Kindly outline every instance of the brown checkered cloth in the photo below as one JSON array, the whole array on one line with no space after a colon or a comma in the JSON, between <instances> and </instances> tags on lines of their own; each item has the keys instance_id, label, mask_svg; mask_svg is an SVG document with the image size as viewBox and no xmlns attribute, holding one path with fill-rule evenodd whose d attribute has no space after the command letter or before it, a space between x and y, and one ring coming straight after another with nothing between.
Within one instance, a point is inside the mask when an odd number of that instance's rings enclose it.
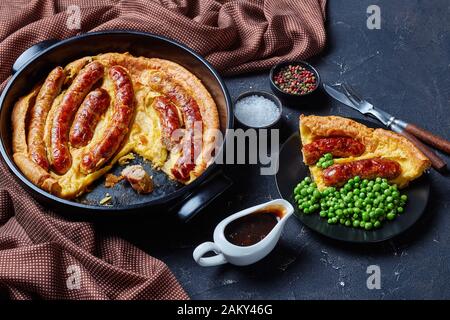
<instances>
[{"instance_id":1,"label":"brown checkered cloth","mask_svg":"<svg viewBox=\"0 0 450 320\"><path fill-rule=\"evenodd\" d=\"M325 38L324 22L326 0L250 0L246 1L202 0L43 0L3 1L0 5L0 82L5 84L14 61L22 52L33 44L46 39L62 39L85 32L112 29L124 29L144 31L164 35L183 42L204 56L223 74L233 74L264 69L281 60L307 58L323 49ZM4 163L0 161L0 296L21 299L41 298L48 299L187 299L187 295L164 263L148 255L122 239L98 233L91 223L67 221L34 201L17 182L6 168ZM81 30L67 29L67 22L73 12L67 8L74 5L80 6Z\"/></svg>"}]
</instances>

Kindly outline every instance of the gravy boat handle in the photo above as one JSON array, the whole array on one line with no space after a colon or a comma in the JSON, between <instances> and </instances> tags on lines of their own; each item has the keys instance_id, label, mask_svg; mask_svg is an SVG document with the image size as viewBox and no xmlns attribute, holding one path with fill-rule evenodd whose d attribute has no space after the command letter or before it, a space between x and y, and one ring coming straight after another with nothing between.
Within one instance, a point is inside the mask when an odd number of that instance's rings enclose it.
<instances>
[{"instance_id":1,"label":"gravy boat handle","mask_svg":"<svg viewBox=\"0 0 450 320\"><path fill-rule=\"evenodd\" d=\"M227 261L224 256L221 252L220 248L213 242L205 242L201 244L194 250L193 255L194 260L201 266L205 267L221 265L227 263ZM211 251L216 253L216 255L211 257L203 257L204 254Z\"/></svg>"}]
</instances>

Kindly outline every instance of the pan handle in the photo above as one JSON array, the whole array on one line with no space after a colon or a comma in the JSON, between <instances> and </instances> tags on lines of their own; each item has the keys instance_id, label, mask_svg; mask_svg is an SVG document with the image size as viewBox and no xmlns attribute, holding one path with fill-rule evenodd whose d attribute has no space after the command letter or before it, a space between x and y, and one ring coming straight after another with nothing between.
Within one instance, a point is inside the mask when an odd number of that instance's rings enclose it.
<instances>
[{"instance_id":1,"label":"pan handle","mask_svg":"<svg viewBox=\"0 0 450 320\"><path fill-rule=\"evenodd\" d=\"M61 40L53 39L48 39L50 40L45 40L37 43L33 45L27 49L17 58L12 67L12 74L16 73L19 70L29 61L36 55L54 44L60 41Z\"/></svg>"},{"instance_id":2,"label":"pan handle","mask_svg":"<svg viewBox=\"0 0 450 320\"><path fill-rule=\"evenodd\" d=\"M181 202L181 206L177 207L177 214L179 219L184 222L187 222L208 205L215 199L229 188L230 188L233 183L231 179L224 174L222 170L218 170L195 190L185 198Z\"/></svg>"}]
</instances>

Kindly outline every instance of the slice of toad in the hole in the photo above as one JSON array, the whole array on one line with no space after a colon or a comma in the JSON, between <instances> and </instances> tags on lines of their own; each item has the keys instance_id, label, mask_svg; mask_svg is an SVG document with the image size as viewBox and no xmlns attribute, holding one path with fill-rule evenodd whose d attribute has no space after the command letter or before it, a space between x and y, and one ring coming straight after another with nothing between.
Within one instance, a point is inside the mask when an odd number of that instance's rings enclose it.
<instances>
[{"instance_id":1,"label":"slice of toad in the hole","mask_svg":"<svg viewBox=\"0 0 450 320\"><path fill-rule=\"evenodd\" d=\"M406 187L411 181L420 177L425 170L430 167L430 161L416 146L403 136L388 130L369 128L358 122L343 117L333 116L307 116L301 115L299 124L302 147L303 160L309 167L312 177L320 190L332 185L337 186L342 185L343 181L357 175L362 178L373 179L375 176L388 179L390 183L395 183L401 188ZM334 158L334 165L324 170L316 166L318 159L326 153L331 153ZM327 179L323 178L325 174Z\"/></svg>"},{"instance_id":2,"label":"slice of toad in the hole","mask_svg":"<svg viewBox=\"0 0 450 320\"><path fill-rule=\"evenodd\" d=\"M141 165L134 165L128 166L122 170L122 175L130 184L134 190L140 194L144 194L151 193L154 188L153 182L151 178Z\"/></svg>"}]
</instances>

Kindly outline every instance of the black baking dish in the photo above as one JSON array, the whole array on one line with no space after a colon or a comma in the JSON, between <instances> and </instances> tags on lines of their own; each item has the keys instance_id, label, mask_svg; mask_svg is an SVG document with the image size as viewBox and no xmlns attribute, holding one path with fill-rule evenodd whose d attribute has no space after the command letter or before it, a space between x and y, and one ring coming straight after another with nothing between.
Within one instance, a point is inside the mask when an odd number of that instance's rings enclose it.
<instances>
[{"instance_id":1,"label":"black baking dish","mask_svg":"<svg viewBox=\"0 0 450 320\"><path fill-rule=\"evenodd\" d=\"M123 186L107 189L103 186L103 180L99 179L93 186L93 190L85 196L73 201L59 198L41 189L30 182L21 172L12 160L11 135L11 111L17 99L27 93L33 85L42 80L49 71L58 65L63 66L79 57L109 52L128 52L136 56L155 57L173 61L183 66L199 78L211 94L218 108L221 130L225 138L225 131L233 127L233 117L231 111L231 100L223 80L207 61L189 48L173 40L157 35L132 31L106 31L86 34L60 41L51 40L35 45L19 57L13 67L13 75L3 91L0 100L0 151L3 159L10 170L30 192L33 197L51 206L61 212L79 213L102 213L119 213L137 211L148 213L175 208L184 219L191 217L211 200L230 186L231 181L222 174L218 164L212 163L202 175L188 185L181 185L169 180L162 173L151 171L159 185L158 191L148 195L138 195L131 189ZM107 192L114 198L111 206L98 205ZM144 165L147 170L152 170L148 162L141 159L135 160ZM120 172L116 165L113 171Z\"/></svg>"}]
</instances>

